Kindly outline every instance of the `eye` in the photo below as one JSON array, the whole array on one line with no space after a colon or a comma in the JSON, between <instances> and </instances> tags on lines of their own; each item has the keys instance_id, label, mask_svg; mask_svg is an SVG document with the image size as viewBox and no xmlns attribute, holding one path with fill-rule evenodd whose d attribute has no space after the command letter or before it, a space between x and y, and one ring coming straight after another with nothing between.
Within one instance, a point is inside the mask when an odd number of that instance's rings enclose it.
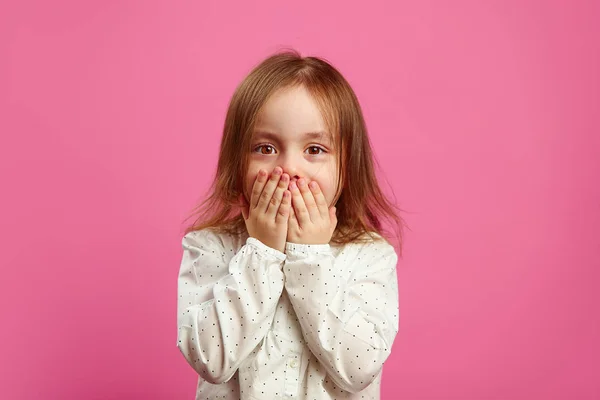
<instances>
[{"instance_id":1,"label":"eye","mask_svg":"<svg viewBox=\"0 0 600 400\"><path fill-rule=\"evenodd\" d=\"M317 155L322 154L317 151L320 151L325 154L326 150L318 146L311 146L307 149L310 151L311 150L315 151L316 149L317 153L309 153L312 155Z\"/></svg>"},{"instance_id":2,"label":"eye","mask_svg":"<svg viewBox=\"0 0 600 400\"><path fill-rule=\"evenodd\" d=\"M253 149L255 153L258 150L260 151L260 154L269 155L269 154L273 154L274 150L275 150L273 146L267 145L260 145ZM266 152L264 151L263 150L266 150ZM258 149L263 149L261 150Z\"/></svg>"}]
</instances>

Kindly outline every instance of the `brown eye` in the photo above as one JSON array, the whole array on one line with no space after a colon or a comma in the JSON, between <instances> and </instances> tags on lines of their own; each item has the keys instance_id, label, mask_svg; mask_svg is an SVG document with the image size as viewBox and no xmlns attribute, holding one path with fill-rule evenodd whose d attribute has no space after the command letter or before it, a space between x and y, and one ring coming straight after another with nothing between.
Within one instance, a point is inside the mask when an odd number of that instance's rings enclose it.
<instances>
[{"instance_id":1,"label":"brown eye","mask_svg":"<svg viewBox=\"0 0 600 400\"><path fill-rule=\"evenodd\" d=\"M316 146L312 146L310 147L309 148L309 153L312 155L317 155L322 154L318 151L325 152L321 147ZM310 150L316 151L317 152L310 152Z\"/></svg>"},{"instance_id":2,"label":"brown eye","mask_svg":"<svg viewBox=\"0 0 600 400\"><path fill-rule=\"evenodd\" d=\"M261 145L256 148L255 151L259 149L260 149L260 153L263 154L268 155L273 153L271 152L275 149L272 146L268 145ZM266 149L266 153L265 151Z\"/></svg>"}]
</instances>

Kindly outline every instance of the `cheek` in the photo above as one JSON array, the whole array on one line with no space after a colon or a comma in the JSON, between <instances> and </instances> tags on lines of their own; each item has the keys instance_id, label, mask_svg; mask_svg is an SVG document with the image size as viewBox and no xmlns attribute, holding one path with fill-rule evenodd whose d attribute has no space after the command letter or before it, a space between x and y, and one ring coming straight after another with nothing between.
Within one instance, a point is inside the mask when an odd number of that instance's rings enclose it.
<instances>
[{"instance_id":1,"label":"cheek","mask_svg":"<svg viewBox=\"0 0 600 400\"><path fill-rule=\"evenodd\" d=\"M333 182L332 182L320 179L322 180L315 180L318 184L321 191L328 202L332 200L334 187L333 186Z\"/></svg>"},{"instance_id":2,"label":"cheek","mask_svg":"<svg viewBox=\"0 0 600 400\"><path fill-rule=\"evenodd\" d=\"M262 168L265 169L265 167L249 165L247 172L244 179L244 189L247 200L250 201L250 198L254 184L258 175L258 171Z\"/></svg>"},{"instance_id":3,"label":"cheek","mask_svg":"<svg viewBox=\"0 0 600 400\"><path fill-rule=\"evenodd\" d=\"M246 173L245 182L250 182L251 186L258 175L258 172L261 168L266 169L263 166L254 164L255 163L250 163L247 168Z\"/></svg>"},{"instance_id":4,"label":"cheek","mask_svg":"<svg viewBox=\"0 0 600 400\"><path fill-rule=\"evenodd\" d=\"M327 176L317 180L318 183L324 196L330 204L333 200L335 195L337 179L337 176L329 174Z\"/></svg>"}]
</instances>

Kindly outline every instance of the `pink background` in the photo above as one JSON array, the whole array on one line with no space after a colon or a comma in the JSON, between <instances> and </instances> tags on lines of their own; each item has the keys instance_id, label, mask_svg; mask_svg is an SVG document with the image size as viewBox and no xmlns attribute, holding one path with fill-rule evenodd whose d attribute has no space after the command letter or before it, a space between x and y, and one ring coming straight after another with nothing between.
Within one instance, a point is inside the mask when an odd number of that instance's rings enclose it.
<instances>
[{"instance_id":1,"label":"pink background","mask_svg":"<svg viewBox=\"0 0 600 400\"><path fill-rule=\"evenodd\" d=\"M405 256L399 265L401 329L384 372L383 399L600 399L599 227L600 223L599 2L592 1L478 0L393 2L173 1L18 1L0 4L0 181L2 185L0 273L0 399L192 399L197 377L176 349L176 284L184 217L206 190L214 170L225 110L234 88L255 63L283 46L328 58L346 75L362 102L386 191L395 196L412 231L407 231Z\"/></svg>"}]
</instances>

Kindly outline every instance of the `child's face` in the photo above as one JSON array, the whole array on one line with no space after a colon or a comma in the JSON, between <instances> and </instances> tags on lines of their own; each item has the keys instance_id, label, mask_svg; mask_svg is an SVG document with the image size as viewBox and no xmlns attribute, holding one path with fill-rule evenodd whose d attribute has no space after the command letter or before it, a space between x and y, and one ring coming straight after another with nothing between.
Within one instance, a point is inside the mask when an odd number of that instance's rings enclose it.
<instances>
[{"instance_id":1,"label":"child's face","mask_svg":"<svg viewBox=\"0 0 600 400\"><path fill-rule=\"evenodd\" d=\"M260 169L265 169L270 175L277 165L283 169L283 173L287 173L292 181L303 178L309 183L313 180L317 182L329 206L332 207L337 186L337 156L332 143L328 138L324 121L316 103L303 86L279 90L273 94L264 105L258 117L254 132L247 174L245 179L246 193L251 194L254 182ZM309 137L307 133L323 133L322 137Z\"/></svg>"}]
</instances>

